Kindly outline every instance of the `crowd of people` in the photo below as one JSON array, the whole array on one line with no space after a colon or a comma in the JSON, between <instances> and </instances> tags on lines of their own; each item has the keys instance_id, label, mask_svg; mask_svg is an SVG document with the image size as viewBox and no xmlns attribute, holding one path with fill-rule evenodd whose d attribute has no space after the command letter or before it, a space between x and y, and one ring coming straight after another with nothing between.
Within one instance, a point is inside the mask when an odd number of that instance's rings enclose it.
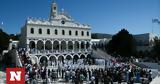
<instances>
[{"instance_id":1,"label":"crowd of people","mask_svg":"<svg viewBox=\"0 0 160 84\"><path fill-rule=\"evenodd\" d=\"M30 58L26 52L24 51L20 51L19 54L21 58L23 66L26 68L26 72L25 76L26 84L39 84L37 83L42 82L45 84L50 84L60 80L61 79L65 82L73 83L78 84L83 84L84 82L88 84L113 84L113 82L117 82L120 84L123 82L127 82L129 84L137 83L146 84L150 84L148 83L152 81L152 71L150 70L143 69L133 65L130 63L124 63L112 61L112 67L101 68L93 69L84 67L82 68L75 68L77 69L71 68L59 68L53 69L55 68L49 68L46 66L40 66L37 64L32 64L32 62Z\"/></svg>"}]
</instances>

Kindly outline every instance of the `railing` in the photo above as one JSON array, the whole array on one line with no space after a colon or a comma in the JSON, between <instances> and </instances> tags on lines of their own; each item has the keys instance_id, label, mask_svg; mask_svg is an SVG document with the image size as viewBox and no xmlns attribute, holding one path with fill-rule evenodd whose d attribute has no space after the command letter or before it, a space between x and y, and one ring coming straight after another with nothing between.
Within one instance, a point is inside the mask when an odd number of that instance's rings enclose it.
<instances>
[{"instance_id":1,"label":"railing","mask_svg":"<svg viewBox=\"0 0 160 84\"><path fill-rule=\"evenodd\" d=\"M69 50L71 49L67 50L40 50L32 49L28 52L31 54L39 54L43 53L44 55L44 53L48 54L57 53L55 54L63 53L67 54L68 53L73 53L86 52L91 52L91 50L90 49L86 49L76 50Z\"/></svg>"},{"instance_id":2,"label":"railing","mask_svg":"<svg viewBox=\"0 0 160 84\"><path fill-rule=\"evenodd\" d=\"M14 52L16 53L15 56L16 54L15 58L16 56L16 66L22 67L22 61L18 53L18 51Z\"/></svg>"}]
</instances>

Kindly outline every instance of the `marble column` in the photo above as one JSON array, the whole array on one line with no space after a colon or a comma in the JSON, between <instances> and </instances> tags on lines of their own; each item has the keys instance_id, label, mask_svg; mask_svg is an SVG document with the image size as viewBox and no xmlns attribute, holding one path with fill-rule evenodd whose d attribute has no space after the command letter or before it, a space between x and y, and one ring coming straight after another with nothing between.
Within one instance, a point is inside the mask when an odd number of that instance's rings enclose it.
<instances>
[{"instance_id":1,"label":"marble column","mask_svg":"<svg viewBox=\"0 0 160 84\"><path fill-rule=\"evenodd\" d=\"M73 51L72 49L73 53L75 51L75 47L74 44L75 46L75 41L72 41L73 45L72 48L73 46Z\"/></svg>"},{"instance_id":2,"label":"marble column","mask_svg":"<svg viewBox=\"0 0 160 84\"><path fill-rule=\"evenodd\" d=\"M51 51L53 54L53 41L52 43L51 46L52 44Z\"/></svg>"},{"instance_id":3,"label":"marble column","mask_svg":"<svg viewBox=\"0 0 160 84\"><path fill-rule=\"evenodd\" d=\"M37 47L37 43L35 43L35 52L38 53Z\"/></svg>"},{"instance_id":4,"label":"marble column","mask_svg":"<svg viewBox=\"0 0 160 84\"><path fill-rule=\"evenodd\" d=\"M43 48L45 54L45 44L44 42L44 48L43 46L44 50Z\"/></svg>"},{"instance_id":5,"label":"marble column","mask_svg":"<svg viewBox=\"0 0 160 84\"><path fill-rule=\"evenodd\" d=\"M79 42L79 53L81 50L81 42Z\"/></svg>"},{"instance_id":6,"label":"marble column","mask_svg":"<svg viewBox=\"0 0 160 84\"><path fill-rule=\"evenodd\" d=\"M85 40L84 45L84 49L86 52L86 46L87 42Z\"/></svg>"},{"instance_id":7,"label":"marble column","mask_svg":"<svg viewBox=\"0 0 160 84\"><path fill-rule=\"evenodd\" d=\"M59 41L59 51L61 51L61 41Z\"/></svg>"},{"instance_id":8,"label":"marble column","mask_svg":"<svg viewBox=\"0 0 160 84\"><path fill-rule=\"evenodd\" d=\"M68 41L66 41L66 50L68 53Z\"/></svg>"}]
</instances>

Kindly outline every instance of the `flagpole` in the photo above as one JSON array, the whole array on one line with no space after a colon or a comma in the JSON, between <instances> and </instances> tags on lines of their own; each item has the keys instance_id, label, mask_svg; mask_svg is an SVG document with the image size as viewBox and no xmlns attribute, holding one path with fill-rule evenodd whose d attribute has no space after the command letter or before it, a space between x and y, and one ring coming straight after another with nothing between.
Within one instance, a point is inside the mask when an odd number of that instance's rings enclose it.
<instances>
[{"instance_id":1,"label":"flagpole","mask_svg":"<svg viewBox=\"0 0 160 84\"><path fill-rule=\"evenodd\" d=\"M151 27L152 25L151 29L152 35L153 33L153 20L152 18L152 22Z\"/></svg>"}]
</instances>

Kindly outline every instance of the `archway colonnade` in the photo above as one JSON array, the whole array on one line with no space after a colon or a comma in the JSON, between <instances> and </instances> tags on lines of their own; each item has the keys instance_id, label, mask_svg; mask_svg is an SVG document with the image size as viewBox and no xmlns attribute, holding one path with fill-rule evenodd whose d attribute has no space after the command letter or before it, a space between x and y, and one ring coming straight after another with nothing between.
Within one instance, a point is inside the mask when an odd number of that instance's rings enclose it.
<instances>
[{"instance_id":1,"label":"archway colonnade","mask_svg":"<svg viewBox=\"0 0 160 84\"><path fill-rule=\"evenodd\" d=\"M77 62L78 59L82 59L89 58L92 56L89 54L69 54L63 55L65 54L61 54L57 55L53 55L47 56L43 55L38 57L39 56L31 56L31 60L32 58L36 63L41 64L43 64L44 67L44 65L47 66L58 66L61 62L62 64L66 61L71 61L72 63Z\"/></svg>"},{"instance_id":2,"label":"archway colonnade","mask_svg":"<svg viewBox=\"0 0 160 84\"><path fill-rule=\"evenodd\" d=\"M52 52L60 51L58 52L71 51L69 52L76 51L83 51L81 50L85 51L91 49L91 45L90 41L67 41L63 40L61 41L57 40L51 41L53 40L30 40L27 45L27 48L37 53L39 51L44 53L45 52L49 52L47 51Z\"/></svg>"}]
</instances>

